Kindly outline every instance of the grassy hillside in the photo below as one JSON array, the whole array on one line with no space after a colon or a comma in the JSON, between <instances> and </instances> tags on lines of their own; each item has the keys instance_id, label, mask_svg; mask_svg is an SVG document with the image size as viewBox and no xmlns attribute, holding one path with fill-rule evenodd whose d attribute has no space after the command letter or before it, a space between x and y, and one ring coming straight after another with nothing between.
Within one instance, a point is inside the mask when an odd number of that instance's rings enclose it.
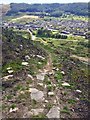
<instances>
[{"instance_id":1,"label":"grassy hillside","mask_svg":"<svg viewBox=\"0 0 90 120\"><path fill-rule=\"evenodd\" d=\"M3 29L3 45L2 49L3 55L2 78L2 90L3 88L2 98L3 102L2 103L2 107L3 117L6 118L47 118L49 112L53 106L56 106L56 110L58 111L54 111L60 113L60 117L63 118L85 118L85 120L88 116L88 102L89 104L88 95L88 64L87 57L89 57L88 50L90 46L87 44L88 40L82 37L80 38L76 37L65 39L61 39L38 37L33 41L32 42L28 32L20 30L7 29ZM37 99L33 98L32 100L33 95L32 91L33 90L37 92L33 94ZM57 110L57 105L59 108L59 110ZM44 99L41 99L43 95ZM66 87L64 84L66 84L67 83Z\"/></svg>"}]
</instances>

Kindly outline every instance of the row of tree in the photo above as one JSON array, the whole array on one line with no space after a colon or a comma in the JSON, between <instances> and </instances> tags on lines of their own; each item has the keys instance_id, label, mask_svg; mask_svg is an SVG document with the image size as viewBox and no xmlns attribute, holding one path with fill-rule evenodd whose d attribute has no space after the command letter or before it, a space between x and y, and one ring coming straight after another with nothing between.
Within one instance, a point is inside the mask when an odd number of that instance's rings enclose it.
<instances>
[{"instance_id":1,"label":"row of tree","mask_svg":"<svg viewBox=\"0 0 90 120\"><path fill-rule=\"evenodd\" d=\"M62 35L59 33L53 33L52 31L45 29L42 28L37 31L37 36L42 37L52 38L61 39L67 39L67 36L66 35Z\"/></svg>"}]
</instances>

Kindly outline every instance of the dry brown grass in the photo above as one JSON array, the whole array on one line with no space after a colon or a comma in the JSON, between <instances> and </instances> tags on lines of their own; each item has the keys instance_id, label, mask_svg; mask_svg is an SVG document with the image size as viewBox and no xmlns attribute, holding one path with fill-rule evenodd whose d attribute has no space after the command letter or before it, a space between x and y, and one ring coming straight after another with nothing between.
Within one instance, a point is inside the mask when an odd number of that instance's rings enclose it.
<instances>
[{"instance_id":1,"label":"dry brown grass","mask_svg":"<svg viewBox=\"0 0 90 120\"><path fill-rule=\"evenodd\" d=\"M39 17L38 16L30 15L26 15L19 17L11 20L14 21L25 19L38 19Z\"/></svg>"}]
</instances>

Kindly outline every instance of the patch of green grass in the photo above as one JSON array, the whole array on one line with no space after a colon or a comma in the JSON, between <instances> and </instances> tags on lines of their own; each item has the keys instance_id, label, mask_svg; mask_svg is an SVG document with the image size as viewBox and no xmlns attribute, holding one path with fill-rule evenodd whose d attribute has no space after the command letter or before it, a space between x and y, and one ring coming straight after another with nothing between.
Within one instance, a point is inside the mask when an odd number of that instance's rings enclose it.
<instances>
[{"instance_id":1,"label":"patch of green grass","mask_svg":"<svg viewBox=\"0 0 90 120\"><path fill-rule=\"evenodd\" d=\"M22 70L23 66L21 65L21 61L15 60L17 61L13 61L3 66L2 67L2 73L7 73L7 69L8 67L12 67L12 70L14 70L14 72L18 72L18 71Z\"/></svg>"},{"instance_id":2,"label":"patch of green grass","mask_svg":"<svg viewBox=\"0 0 90 120\"><path fill-rule=\"evenodd\" d=\"M67 95L68 93L69 92L64 92L64 95Z\"/></svg>"},{"instance_id":3,"label":"patch of green grass","mask_svg":"<svg viewBox=\"0 0 90 120\"><path fill-rule=\"evenodd\" d=\"M1 108L2 106L1 110L2 108L2 111L6 109L7 107L8 109L8 105L2 104Z\"/></svg>"},{"instance_id":4,"label":"patch of green grass","mask_svg":"<svg viewBox=\"0 0 90 120\"><path fill-rule=\"evenodd\" d=\"M33 99L31 102L32 107L35 107L37 103L37 101Z\"/></svg>"},{"instance_id":5,"label":"patch of green grass","mask_svg":"<svg viewBox=\"0 0 90 120\"><path fill-rule=\"evenodd\" d=\"M17 84L14 89L14 90L19 91L17 90L23 91L27 90L28 86L20 85L22 84Z\"/></svg>"},{"instance_id":6,"label":"patch of green grass","mask_svg":"<svg viewBox=\"0 0 90 120\"><path fill-rule=\"evenodd\" d=\"M12 99L13 96L11 95L7 95L6 98L8 100Z\"/></svg>"},{"instance_id":7,"label":"patch of green grass","mask_svg":"<svg viewBox=\"0 0 90 120\"><path fill-rule=\"evenodd\" d=\"M30 94L29 92L24 92L26 93L20 93L18 96L17 100L21 102L27 102L25 101L29 98Z\"/></svg>"},{"instance_id":8,"label":"patch of green grass","mask_svg":"<svg viewBox=\"0 0 90 120\"><path fill-rule=\"evenodd\" d=\"M68 89L72 89L72 88L71 84L70 86L64 86L62 87Z\"/></svg>"},{"instance_id":9,"label":"patch of green grass","mask_svg":"<svg viewBox=\"0 0 90 120\"><path fill-rule=\"evenodd\" d=\"M0 85L0 92L3 91L3 86Z\"/></svg>"},{"instance_id":10,"label":"patch of green grass","mask_svg":"<svg viewBox=\"0 0 90 120\"><path fill-rule=\"evenodd\" d=\"M59 89L62 85L62 83L60 81L57 83L57 87L59 87Z\"/></svg>"},{"instance_id":11,"label":"patch of green grass","mask_svg":"<svg viewBox=\"0 0 90 120\"><path fill-rule=\"evenodd\" d=\"M57 71L55 74L55 78L57 82L61 82L61 81L63 77L61 73L59 72L61 71Z\"/></svg>"},{"instance_id":12,"label":"patch of green grass","mask_svg":"<svg viewBox=\"0 0 90 120\"><path fill-rule=\"evenodd\" d=\"M30 79L26 81L27 84L31 84L33 81Z\"/></svg>"},{"instance_id":13,"label":"patch of green grass","mask_svg":"<svg viewBox=\"0 0 90 120\"><path fill-rule=\"evenodd\" d=\"M40 69L41 69L43 65L41 64L37 64L37 68Z\"/></svg>"},{"instance_id":14,"label":"patch of green grass","mask_svg":"<svg viewBox=\"0 0 90 120\"><path fill-rule=\"evenodd\" d=\"M74 82L70 82L71 87L70 85L70 87L72 90L76 88L76 83Z\"/></svg>"},{"instance_id":15,"label":"patch of green grass","mask_svg":"<svg viewBox=\"0 0 90 120\"><path fill-rule=\"evenodd\" d=\"M66 105L63 109L64 110L59 111L62 113L70 114L70 111Z\"/></svg>"},{"instance_id":16,"label":"patch of green grass","mask_svg":"<svg viewBox=\"0 0 90 120\"><path fill-rule=\"evenodd\" d=\"M15 90L23 90L24 88L22 85L18 84L15 88Z\"/></svg>"},{"instance_id":17,"label":"patch of green grass","mask_svg":"<svg viewBox=\"0 0 90 120\"><path fill-rule=\"evenodd\" d=\"M43 60L39 58L35 57L37 58L31 58L29 62L29 74L34 75L35 75L36 72L37 74L38 69L42 69L45 64L47 63L47 59ZM41 62L41 64L38 64L38 62Z\"/></svg>"},{"instance_id":18,"label":"patch of green grass","mask_svg":"<svg viewBox=\"0 0 90 120\"><path fill-rule=\"evenodd\" d=\"M80 98L81 101L86 101L90 103L90 102L89 98Z\"/></svg>"},{"instance_id":19,"label":"patch of green grass","mask_svg":"<svg viewBox=\"0 0 90 120\"><path fill-rule=\"evenodd\" d=\"M53 86L50 84L51 85L47 85L47 89L48 91L52 91L53 90Z\"/></svg>"},{"instance_id":20,"label":"patch of green grass","mask_svg":"<svg viewBox=\"0 0 90 120\"><path fill-rule=\"evenodd\" d=\"M45 84L50 85L51 85L51 81L49 80L45 80Z\"/></svg>"},{"instance_id":21,"label":"patch of green grass","mask_svg":"<svg viewBox=\"0 0 90 120\"><path fill-rule=\"evenodd\" d=\"M68 99L68 103L71 104L75 104L76 102L76 100L72 99Z\"/></svg>"},{"instance_id":22,"label":"patch of green grass","mask_svg":"<svg viewBox=\"0 0 90 120\"><path fill-rule=\"evenodd\" d=\"M35 73L33 69L29 69L29 74L34 75L35 75Z\"/></svg>"},{"instance_id":23,"label":"patch of green grass","mask_svg":"<svg viewBox=\"0 0 90 120\"><path fill-rule=\"evenodd\" d=\"M53 104L49 103L47 103L46 108L46 109L50 110L53 106Z\"/></svg>"},{"instance_id":24,"label":"patch of green grass","mask_svg":"<svg viewBox=\"0 0 90 120\"><path fill-rule=\"evenodd\" d=\"M16 108L16 104L14 103L9 107L13 109Z\"/></svg>"}]
</instances>

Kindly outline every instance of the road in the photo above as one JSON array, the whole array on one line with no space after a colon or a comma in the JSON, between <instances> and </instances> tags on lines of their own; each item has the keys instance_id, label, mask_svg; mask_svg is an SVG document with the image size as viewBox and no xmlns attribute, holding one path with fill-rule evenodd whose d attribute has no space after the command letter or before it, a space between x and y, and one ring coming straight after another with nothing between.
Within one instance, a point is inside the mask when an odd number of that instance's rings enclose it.
<instances>
[{"instance_id":1,"label":"road","mask_svg":"<svg viewBox=\"0 0 90 120\"><path fill-rule=\"evenodd\" d=\"M36 39L36 35L35 37L29 29L26 30L30 33L31 37L31 40L35 40Z\"/></svg>"}]
</instances>

